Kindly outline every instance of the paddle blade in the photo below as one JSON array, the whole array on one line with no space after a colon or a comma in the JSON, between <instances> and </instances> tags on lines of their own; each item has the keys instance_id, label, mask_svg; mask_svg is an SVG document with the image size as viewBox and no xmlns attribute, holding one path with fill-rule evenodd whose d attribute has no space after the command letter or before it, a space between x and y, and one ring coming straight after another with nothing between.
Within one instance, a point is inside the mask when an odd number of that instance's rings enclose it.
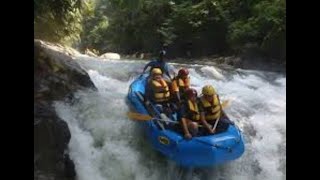
<instances>
[{"instance_id":1,"label":"paddle blade","mask_svg":"<svg viewBox=\"0 0 320 180\"><path fill-rule=\"evenodd\" d=\"M130 119L143 121L147 121L152 119L152 117L148 115L138 113L132 112L128 112L127 115Z\"/></svg>"},{"instance_id":2,"label":"paddle blade","mask_svg":"<svg viewBox=\"0 0 320 180\"><path fill-rule=\"evenodd\" d=\"M227 108L230 104L230 100L225 100L227 101L223 101L221 105L223 109L224 108Z\"/></svg>"}]
</instances>

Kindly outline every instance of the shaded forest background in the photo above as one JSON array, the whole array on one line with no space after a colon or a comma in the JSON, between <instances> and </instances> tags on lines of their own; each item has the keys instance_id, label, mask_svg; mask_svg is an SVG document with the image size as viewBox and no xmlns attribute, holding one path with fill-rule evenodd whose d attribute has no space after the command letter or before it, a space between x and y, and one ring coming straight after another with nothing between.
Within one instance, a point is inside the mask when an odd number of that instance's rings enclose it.
<instances>
[{"instance_id":1,"label":"shaded forest background","mask_svg":"<svg viewBox=\"0 0 320 180\"><path fill-rule=\"evenodd\" d=\"M223 56L228 55L238 55L249 52L257 56L275 59L282 64L286 59L286 0L34 0L34 34L35 38L64 44L75 47L81 51L89 49L101 54L108 52L116 52L122 54L133 54L139 52L156 54L163 47L168 49L169 57L201 57L215 55Z\"/></svg>"}]
</instances>

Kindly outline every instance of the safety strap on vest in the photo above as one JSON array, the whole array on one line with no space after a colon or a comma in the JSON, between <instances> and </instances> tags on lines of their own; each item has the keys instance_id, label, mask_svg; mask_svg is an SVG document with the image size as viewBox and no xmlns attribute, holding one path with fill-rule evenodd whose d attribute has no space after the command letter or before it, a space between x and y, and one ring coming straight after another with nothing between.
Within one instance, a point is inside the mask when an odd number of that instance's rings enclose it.
<instances>
[{"instance_id":1,"label":"safety strap on vest","mask_svg":"<svg viewBox=\"0 0 320 180\"><path fill-rule=\"evenodd\" d=\"M199 119L200 121L200 114L199 112L197 103L194 104L191 100L188 100L188 108L192 115L192 120L198 121Z\"/></svg>"}]
</instances>

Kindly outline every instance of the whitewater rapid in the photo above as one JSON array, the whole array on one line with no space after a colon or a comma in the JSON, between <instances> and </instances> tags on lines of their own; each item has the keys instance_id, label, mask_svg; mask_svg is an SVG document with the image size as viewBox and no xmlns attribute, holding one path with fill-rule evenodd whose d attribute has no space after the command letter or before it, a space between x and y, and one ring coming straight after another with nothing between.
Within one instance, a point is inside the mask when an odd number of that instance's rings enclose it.
<instances>
[{"instance_id":1,"label":"whitewater rapid","mask_svg":"<svg viewBox=\"0 0 320 180\"><path fill-rule=\"evenodd\" d=\"M70 155L75 164L78 180L125 180L129 179L144 180L150 179L157 180L174 180L178 179L203 180L282 180L286 179L286 76L282 74L258 71L237 69L231 70L225 70L217 67L200 65L172 64L176 69L186 67L190 70L191 84L200 93L201 87L205 84L212 84L217 90L222 100L231 99L230 107L225 110L231 119L236 122L244 134L246 150L242 157L225 165L213 168L184 170L178 167L151 148L143 134L134 121L127 119L126 114L128 108L125 100L129 85L142 70L147 61L117 60L111 60L105 61L81 56L77 60L86 71L99 91L79 91L76 95L78 101L73 105L69 105L63 102L55 102L57 114L68 123L72 136L69 145Z\"/></svg>"}]
</instances>

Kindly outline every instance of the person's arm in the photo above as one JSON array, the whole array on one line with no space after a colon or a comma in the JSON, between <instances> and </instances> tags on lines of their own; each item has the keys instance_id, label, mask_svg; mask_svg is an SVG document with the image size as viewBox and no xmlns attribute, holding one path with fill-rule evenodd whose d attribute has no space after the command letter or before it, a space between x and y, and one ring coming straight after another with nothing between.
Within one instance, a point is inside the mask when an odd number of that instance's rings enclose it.
<instances>
[{"instance_id":1,"label":"person's arm","mask_svg":"<svg viewBox=\"0 0 320 180\"><path fill-rule=\"evenodd\" d=\"M171 81L172 79L172 78L169 72L167 70L166 72L167 77L168 76Z\"/></svg>"},{"instance_id":2,"label":"person's arm","mask_svg":"<svg viewBox=\"0 0 320 180\"><path fill-rule=\"evenodd\" d=\"M164 67L165 71L165 73L170 79L171 81L173 79L170 74L171 71L172 74L176 74L175 73L173 66L172 66L167 63L166 63Z\"/></svg>"},{"instance_id":3,"label":"person's arm","mask_svg":"<svg viewBox=\"0 0 320 180\"><path fill-rule=\"evenodd\" d=\"M200 118L201 122L208 131L210 133L212 133L211 127L209 123L205 120L205 113L203 112L200 113Z\"/></svg>"},{"instance_id":4,"label":"person's arm","mask_svg":"<svg viewBox=\"0 0 320 180\"><path fill-rule=\"evenodd\" d=\"M147 87L146 92L145 98L144 99L144 103L147 110L151 116L156 116L157 114L151 104L152 101L153 103L152 91L152 87Z\"/></svg>"},{"instance_id":5,"label":"person's arm","mask_svg":"<svg viewBox=\"0 0 320 180\"><path fill-rule=\"evenodd\" d=\"M153 64L153 61L152 61L148 63L147 63L144 68L143 70L143 74L147 68Z\"/></svg>"},{"instance_id":6,"label":"person's arm","mask_svg":"<svg viewBox=\"0 0 320 180\"><path fill-rule=\"evenodd\" d=\"M146 88L145 91L145 99L144 97L145 103L147 103L148 106L150 103L152 91L151 93L152 90L151 87L150 79L149 79L145 88Z\"/></svg>"},{"instance_id":7,"label":"person's arm","mask_svg":"<svg viewBox=\"0 0 320 180\"><path fill-rule=\"evenodd\" d=\"M179 92L175 92L176 97L178 101L178 103L181 103L180 93Z\"/></svg>"},{"instance_id":8,"label":"person's arm","mask_svg":"<svg viewBox=\"0 0 320 180\"><path fill-rule=\"evenodd\" d=\"M181 119L181 123L184 134L184 138L189 139L193 138L192 137L192 136L189 131L188 128L187 123L187 119L185 117L186 110L185 106L182 106L180 111L181 111L182 116Z\"/></svg>"},{"instance_id":9,"label":"person's arm","mask_svg":"<svg viewBox=\"0 0 320 180\"><path fill-rule=\"evenodd\" d=\"M182 126L184 133L184 138L189 139L193 138L192 137L192 136L189 131L187 125L187 119L183 118L181 120Z\"/></svg>"},{"instance_id":10,"label":"person's arm","mask_svg":"<svg viewBox=\"0 0 320 180\"><path fill-rule=\"evenodd\" d=\"M208 131L209 133L213 133L212 128L211 130L211 125L207 122L205 118L205 114L204 109L200 103L199 107L200 115L200 120L201 122Z\"/></svg>"},{"instance_id":11,"label":"person's arm","mask_svg":"<svg viewBox=\"0 0 320 180\"><path fill-rule=\"evenodd\" d=\"M180 104L181 100L179 92L179 89L177 84L177 80L173 80L171 85L171 89L174 95L177 99L179 102Z\"/></svg>"},{"instance_id":12,"label":"person's arm","mask_svg":"<svg viewBox=\"0 0 320 180\"><path fill-rule=\"evenodd\" d=\"M149 63L144 67L143 72L144 73L146 72L144 71L148 68L149 64Z\"/></svg>"}]
</instances>

